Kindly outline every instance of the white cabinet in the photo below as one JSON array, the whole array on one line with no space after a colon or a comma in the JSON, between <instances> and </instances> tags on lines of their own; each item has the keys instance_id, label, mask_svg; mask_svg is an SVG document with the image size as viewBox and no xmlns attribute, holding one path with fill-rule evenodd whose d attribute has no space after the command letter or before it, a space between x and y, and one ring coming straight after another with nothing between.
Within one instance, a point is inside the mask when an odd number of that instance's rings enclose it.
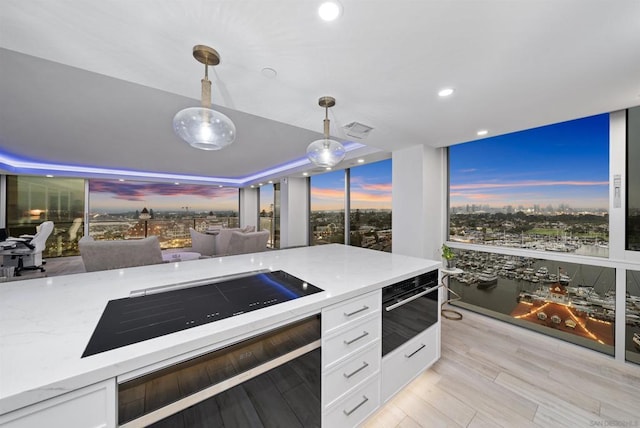
<instances>
[{"instance_id":1,"label":"white cabinet","mask_svg":"<svg viewBox=\"0 0 640 428\"><path fill-rule=\"evenodd\" d=\"M377 343L373 343L347 360L331 369L325 371L322 392L322 401L328 406L335 402L338 398L361 383L369 377L378 373L380 369L380 348Z\"/></svg>"},{"instance_id":2,"label":"white cabinet","mask_svg":"<svg viewBox=\"0 0 640 428\"><path fill-rule=\"evenodd\" d=\"M381 296L379 292L372 292L328 307L324 309L322 313L323 333L330 334L337 329L344 327L356 321L374 313L379 313L381 305Z\"/></svg>"},{"instance_id":3,"label":"white cabinet","mask_svg":"<svg viewBox=\"0 0 640 428\"><path fill-rule=\"evenodd\" d=\"M361 423L374 412L376 411L380 403L380 397L379 376L372 376L370 379L349 393L343 398L330 407L323 415L322 425L325 427L338 428L355 427Z\"/></svg>"},{"instance_id":4,"label":"white cabinet","mask_svg":"<svg viewBox=\"0 0 640 428\"><path fill-rule=\"evenodd\" d=\"M384 403L423 371L434 363L440 356L440 323L434 325L384 357L382 361L382 402Z\"/></svg>"},{"instance_id":5,"label":"white cabinet","mask_svg":"<svg viewBox=\"0 0 640 428\"><path fill-rule=\"evenodd\" d=\"M381 318L380 306L381 302L380 290L322 309L322 426L331 428L356 426L374 412L380 404Z\"/></svg>"},{"instance_id":6,"label":"white cabinet","mask_svg":"<svg viewBox=\"0 0 640 428\"><path fill-rule=\"evenodd\" d=\"M111 379L55 397L51 399L0 416L0 427L5 428L32 428L36 427L59 428L112 428L116 426L116 411L115 398L116 394L115 379Z\"/></svg>"},{"instance_id":7,"label":"white cabinet","mask_svg":"<svg viewBox=\"0 0 640 428\"><path fill-rule=\"evenodd\" d=\"M351 323L339 330L335 331L333 335L322 339L322 348L323 366L329 367L343 360L352 358L352 354L373 343L380 343L381 329L380 313L376 313L370 315L362 320Z\"/></svg>"}]
</instances>

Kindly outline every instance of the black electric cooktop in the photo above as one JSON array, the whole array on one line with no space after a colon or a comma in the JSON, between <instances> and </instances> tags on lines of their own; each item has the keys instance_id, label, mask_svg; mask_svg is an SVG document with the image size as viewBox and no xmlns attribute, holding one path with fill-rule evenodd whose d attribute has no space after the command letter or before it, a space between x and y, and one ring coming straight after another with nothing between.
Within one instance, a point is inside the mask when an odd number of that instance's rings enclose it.
<instances>
[{"instance_id":1,"label":"black electric cooktop","mask_svg":"<svg viewBox=\"0 0 640 428\"><path fill-rule=\"evenodd\" d=\"M109 301L82 356L84 357L223 319L324 291L283 271L249 273L243 276L199 282L193 286L114 300Z\"/></svg>"}]
</instances>

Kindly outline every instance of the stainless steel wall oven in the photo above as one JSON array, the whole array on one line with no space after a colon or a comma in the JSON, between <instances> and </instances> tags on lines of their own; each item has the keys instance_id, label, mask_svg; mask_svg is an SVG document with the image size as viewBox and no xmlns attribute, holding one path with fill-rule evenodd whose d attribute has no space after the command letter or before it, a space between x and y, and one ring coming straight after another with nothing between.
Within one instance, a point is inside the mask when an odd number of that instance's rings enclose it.
<instances>
[{"instance_id":1,"label":"stainless steel wall oven","mask_svg":"<svg viewBox=\"0 0 640 428\"><path fill-rule=\"evenodd\" d=\"M383 357L438 322L439 309L438 296L438 271L435 270L383 288L382 293L382 353Z\"/></svg>"}]
</instances>

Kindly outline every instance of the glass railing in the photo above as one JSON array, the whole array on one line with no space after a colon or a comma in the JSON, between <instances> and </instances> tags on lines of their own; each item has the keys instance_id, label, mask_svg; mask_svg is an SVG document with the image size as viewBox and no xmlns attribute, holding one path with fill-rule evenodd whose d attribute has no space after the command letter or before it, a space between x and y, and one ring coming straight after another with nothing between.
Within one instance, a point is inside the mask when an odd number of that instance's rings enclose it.
<instances>
[{"instance_id":1,"label":"glass railing","mask_svg":"<svg viewBox=\"0 0 640 428\"><path fill-rule=\"evenodd\" d=\"M614 353L615 324L615 268L563 262L546 259L464 250L457 250L456 267L463 271L448 278L450 289L462 299L452 303L472 310L611 355ZM640 315L640 309L634 309L636 315Z\"/></svg>"},{"instance_id":2,"label":"glass railing","mask_svg":"<svg viewBox=\"0 0 640 428\"><path fill-rule=\"evenodd\" d=\"M191 247L191 241L189 227L203 232L210 227L217 227L234 228L239 227L239 217L218 217L214 219L203 217L196 218L174 219L169 220L161 219L142 220L138 219L114 219L107 221L90 221L89 226L89 235L96 240L109 240L140 239L153 235L158 236L162 249ZM65 222L57 221L53 232L48 239L42 256L50 258L55 257L75 256L79 255L78 242L83 235L84 223L79 220ZM15 229L18 234L26 233L33 234L35 230L35 226L21 229L14 227L11 231Z\"/></svg>"},{"instance_id":3,"label":"glass railing","mask_svg":"<svg viewBox=\"0 0 640 428\"><path fill-rule=\"evenodd\" d=\"M122 219L115 221L89 222L89 234L94 240L141 239L150 236L157 236L163 249L174 248L183 248L191 246L190 227L202 232L212 227L234 228L239 226L239 217L217 217L213 219L205 217L193 217L195 218L172 219Z\"/></svg>"}]
</instances>

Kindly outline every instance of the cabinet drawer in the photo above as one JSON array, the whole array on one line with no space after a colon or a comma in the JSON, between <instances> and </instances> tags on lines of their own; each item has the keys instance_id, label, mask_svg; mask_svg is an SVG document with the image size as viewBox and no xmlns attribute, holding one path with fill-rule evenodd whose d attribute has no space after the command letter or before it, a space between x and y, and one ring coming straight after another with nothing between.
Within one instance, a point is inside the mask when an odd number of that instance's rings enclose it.
<instances>
[{"instance_id":1,"label":"cabinet drawer","mask_svg":"<svg viewBox=\"0 0 640 428\"><path fill-rule=\"evenodd\" d=\"M323 384L322 388L323 402L325 406L329 406L339 397L347 393L371 376L379 372L381 362L380 355L380 343L377 342L360 352L354 355L348 360L342 363L330 371L324 374Z\"/></svg>"},{"instance_id":2,"label":"cabinet drawer","mask_svg":"<svg viewBox=\"0 0 640 428\"><path fill-rule=\"evenodd\" d=\"M322 342L322 351L323 367L327 367L339 361L346 359L355 352L378 340L381 334L381 322L379 314L372 314L371 316L354 324L354 325L328 338L323 337Z\"/></svg>"},{"instance_id":3,"label":"cabinet drawer","mask_svg":"<svg viewBox=\"0 0 640 428\"><path fill-rule=\"evenodd\" d=\"M340 400L325 413L323 414L322 425L325 428L329 428L356 427L361 423L379 407L380 401L379 377L375 376L371 381L367 382L343 399Z\"/></svg>"},{"instance_id":4,"label":"cabinet drawer","mask_svg":"<svg viewBox=\"0 0 640 428\"><path fill-rule=\"evenodd\" d=\"M322 312L323 331L327 334L351 322L361 319L369 314L380 311L381 301L381 295L379 290L350 300L340 304L331 306Z\"/></svg>"},{"instance_id":5,"label":"cabinet drawer","mask_svg":"<svg viewBox=\"0 0 640 428\"><path fill-rule=\"evenodd\" d=\"M436 361L439 356L438 330L441 325L437 324L428 329L382 359L382 402L386 401L420 373Z\"/></svg>"}]
</instances>

